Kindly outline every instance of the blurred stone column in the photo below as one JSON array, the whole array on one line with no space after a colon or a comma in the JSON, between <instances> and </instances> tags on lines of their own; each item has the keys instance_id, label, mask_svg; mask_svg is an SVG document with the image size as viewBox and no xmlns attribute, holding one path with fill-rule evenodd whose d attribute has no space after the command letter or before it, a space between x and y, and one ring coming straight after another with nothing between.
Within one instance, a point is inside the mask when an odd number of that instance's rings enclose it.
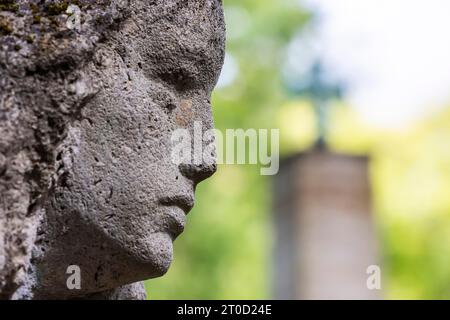
<instances>
[{"instance_id":1,"label":"blurred stone column","mask_svg":"<svg viewBox=\"0 0 450 320\"><path fill-rule=\"evenodd\" d=\"M368 158L338 154L319 149L298 155L284 160L275 181L274 221L276 232L274 278L275 298L288 299L377 299L380 291L368 289L366 283L369 276L366 272L368 266L379 264L376 252L376 241L371 211L370 186L368 175Z\"/></svg>"}]
</instances>

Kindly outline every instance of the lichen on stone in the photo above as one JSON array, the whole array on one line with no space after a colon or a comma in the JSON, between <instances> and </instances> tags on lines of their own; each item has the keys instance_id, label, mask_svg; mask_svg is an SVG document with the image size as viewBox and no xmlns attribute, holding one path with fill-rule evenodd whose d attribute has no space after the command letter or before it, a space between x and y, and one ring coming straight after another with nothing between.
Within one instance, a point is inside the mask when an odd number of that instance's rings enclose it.
<instances>
[{"instance_id":1,"label":"lichen on stone","mask_svg":"<svg viewBox=\"0 0 450 320\"><path fill-rule=\"evenodd\" d=\"M0 0L0 11L4 11L17 12L19 8L19 6L16 2L15 0Z\"/></svg>"},{"instance_id":2,"label":"lichen on stone","mask_svg":"<svg viewBox=\"0 0 450 320\"><path fill-rule=\"evenodd\" d=\"M0 18L0 35L5 35L3 36L10 35L13 31L13 29L11 25L6 19Z\"/></svg>"},{"instance_id":3,"label":"lichen on stone","mask_svg":"<svg viewBox=\"0 0 450 320\"><path fill-rule=\"evenodd\" d=\"M49 4L45 9L46 12L50 15L58 15L64 13L67 9L69 5L70 4L66 1L60 1L62 2L53 3Z\"/></svg>"}]
</instances>

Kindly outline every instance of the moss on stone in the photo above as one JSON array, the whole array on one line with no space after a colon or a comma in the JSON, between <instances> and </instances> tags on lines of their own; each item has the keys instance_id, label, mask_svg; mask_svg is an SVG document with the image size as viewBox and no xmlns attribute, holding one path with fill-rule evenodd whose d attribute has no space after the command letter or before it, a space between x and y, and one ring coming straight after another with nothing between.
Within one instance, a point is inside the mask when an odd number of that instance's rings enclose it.
<instances>
[{"instance_id":1,"label":"moss on stone","mask_svg":"<svg viewBox=\"0 0 450 320\"><path fill-rule=\"evenodd\" d=\"M46 7L45 11L50 15L58 15L64 13L67 9L69 4L67 1L63 1L61 2L50 4Z\"/></svg>"},{"instance_id":2,"label":"moss on stone","mask_svg":"<svg viewBox=\"0 0 450 320\"><path fill-rule=\"evenodd\" d=\"M39 15L33 15L33 23L36 24L40 24L41 22L41 16Z\"/></svg>"},{"instance_id":3,"label":"moss on stone","mask_svg":"<svg viewBox=\"0 0 450 320\"><path fill-rule=\"evenodd\" d=\"M19 8L19 6L16 2L15 0L0 0L0 11L4 11L17 12Z\"/></svg>"},{"instance_id":4,"label":"moss on stone","mask_svg":"<svg viewBox=\"0 0 450 320\"><path fill-rule=\"evenodd\" d=\"M95 17L95 23L99 25L103 23L104 21L104 17L100 15L99 15Z\"/></svg>"},{"instance_id":5,"label":"moss on stone","mask_svg":"<svg viewBox=\"0 0 450 320\"><path fill-rule=\"evenodd\" d=\"M32 43L34 42L34 38L33 36L29 34L29 36L28 34L25 38L25 41L28 43Z\"/></svg>"},{"instance_id":6,"label":"moss on stone","mask_svg":"<svg viewBox=\"0 0 450 320\"><path fill-rule=\"evenodd\" d=\"M6 20L0 20L0 34L3 35L10 35L13 31L12 27L8 21Z\"/></svg>"},{"instance_id":7,"label":"moss on stone","mask_svg":"<svg viewBox=\"0 0 450 320\"><path fill-rule=\"evenodd\" d=\"M39 13L40 11L39 6L34 3L30 3L29 5L32 13L34 15Z\"/></svg>"}]
</instances>

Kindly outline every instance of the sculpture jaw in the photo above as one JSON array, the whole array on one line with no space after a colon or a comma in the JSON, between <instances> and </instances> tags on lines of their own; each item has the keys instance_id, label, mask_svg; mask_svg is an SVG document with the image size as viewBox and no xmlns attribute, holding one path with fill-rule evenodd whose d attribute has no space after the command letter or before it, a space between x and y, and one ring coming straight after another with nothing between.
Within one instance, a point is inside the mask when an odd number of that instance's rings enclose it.
<instances>
[{"instance_id":1,"label":"sculpture jaw","mask_svg":"<svg viewBox=\"0 0 450 320\"><path fill-rule=\"evenodd\" d=\"M56 244L55 239L44 239L41 245L35 248L33 255L35 260L28 272L25 286L16 293L14 299L79 299L113 291L117 288L141 281L162 276L167 272L172 261L172 239L169 234L160 232L151 234L142 244L146 246L146 252L123 246L114 239L108 238L94 230L81 230L68 231L63 237L59 237ZM74 266L79 269L80 284L79 288L71 288L70 284L75 273L70 270ZM74 237L85 240L80 240L74 245Z\"/></svg>"}]
</instances>

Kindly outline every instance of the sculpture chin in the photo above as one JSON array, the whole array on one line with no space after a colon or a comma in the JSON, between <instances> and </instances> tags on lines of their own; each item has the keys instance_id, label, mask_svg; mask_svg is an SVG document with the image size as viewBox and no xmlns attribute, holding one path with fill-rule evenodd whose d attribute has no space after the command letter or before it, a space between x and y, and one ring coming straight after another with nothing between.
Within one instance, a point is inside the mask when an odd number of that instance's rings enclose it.
<instances>
[{"instance_id":1,"label":"sculpture chin","mask_svg":"<svg viewBox=\"0 0 450 320\"><path fill-rule=\"evenodd\" d=\"M164 275L168 271L173 259L173 244L172 235L166 232L159 232L154 234L153 235L154 239L151 239L151 242L143 243L146 246L151 247L151 251L153 252L153 256L149 260L150 263L154 265L156 270L155 277L159 277Z\"/></svg>"},{"instance_id":2,"label":"sculpture chin","mask_svg":"<svg viewBox=\"0 0 450 320\"><path fill-rule=\"evenodd\" d=\"M172 235L167 232L156 232L143 239L136 241L134 246L128 249L126 256L128 256L129 261L128 263L130 270L134 270L135 278L133 281L138 281L162 276L167 273L173 259L173 244Z\"/></svg>"},{"instance_id":3,"label":"sculpture chin","mask_svg":"<svg viewBox=\"0 0 450 320\"><path fill-rule=\"evenodd\" d=\"M186 216L181 209L165 211L158 219L154 219L153 223L146 225L144 221L141 223L147 227L139 228L116 228L114 233L109 232L104 235L107 243L111 243L108 252L105 252L105 256L98 261L99 263L110 255L117 255L128 266L127 269L134 272L136 276L135 281L143 280L162 276L167 272L173 259L173 241L183 232L186 221ZM155 231L145 232L146 229L152 229ZM121 233L122 237L117 237L117 233Z\"/></svg>"}]
</instances>

